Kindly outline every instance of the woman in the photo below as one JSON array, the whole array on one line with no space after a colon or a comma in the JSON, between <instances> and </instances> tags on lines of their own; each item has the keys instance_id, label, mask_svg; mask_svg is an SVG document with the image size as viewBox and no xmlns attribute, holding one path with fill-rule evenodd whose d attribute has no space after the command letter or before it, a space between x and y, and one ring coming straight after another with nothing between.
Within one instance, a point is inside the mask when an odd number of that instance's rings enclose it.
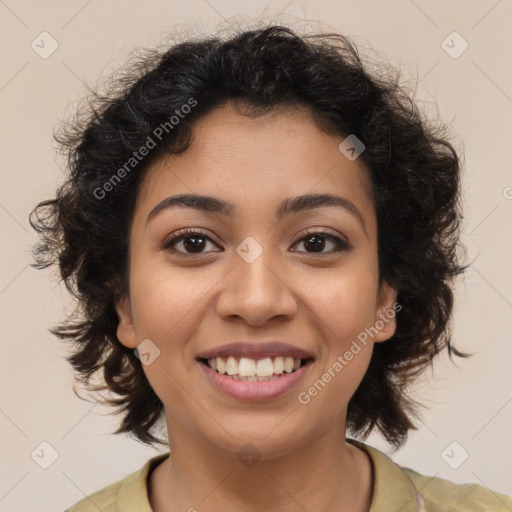
<instances>
[{"instance_id":1,"label":"woman","mask_svg":"<svg viewBox=\"0 0 512 512\"><path fill-rule=\"evenodd\" d=\"M107 511L168 512L182 510L379 511L510 510L512 499L478 485L460 485L398 466L382 453L361 442L375 429L395 448L403 444L414 425L415 403L406 393L407 386L444 350L465 357L451 345L449 327L453 303L452 280L466 269L456 260L459 226L460 162L443 129L425 120L395 79L369 73L349 39L339 35L299 36L286 27L276 26L237 33L229 39L190 40L146 57L58 139L69 156L69 177L53 199L38 204L30 221L43 240L35 252L37 269L56 263L69 290L79 299L81 316L52 330L55 334L76 344L76 352L67 359L90 389L107 389L117 396L107 402L120 407L123 419L119 430L146 444L169 444L169 453L152 458L138 471L73 505L68 512ZM168 440L155 436L160 418L165 419ZM94 386L89 379L99 371L105 383ZM346 439L347 430L361 440Z\"/></svg>"}]
</instances>

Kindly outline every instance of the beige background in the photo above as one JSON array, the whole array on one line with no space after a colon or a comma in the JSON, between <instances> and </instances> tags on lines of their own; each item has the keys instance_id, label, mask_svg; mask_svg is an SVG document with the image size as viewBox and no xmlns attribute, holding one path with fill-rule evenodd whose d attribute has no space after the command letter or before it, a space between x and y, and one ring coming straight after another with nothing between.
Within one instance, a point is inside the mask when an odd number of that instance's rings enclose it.
<instances>
[{"instance_id":1,"label":"beige background","mask_svg":"<svg viewBox=\"0 0 512 512\"><path fill-rule=\"evenodd\" d=\"M157 453L125 437L111 435L118 422L106 409L78 399L72 392L72 371L63 359L64 349L48 331L70 310L66 294L49 272L31 270L29 250L36 239L28 224L27 215L36 202L52 195L62 176L62 162L53 153L52 132L85 92L83 81L92 83L125 60L132 48L157 42L174 27L183 25L198 33L209 32L225 20L245 23L262 16L292 23L298 29L321 22L328 28L352 36L356 43L369 44L391 62L402 67L404 80L421 79L415 96L421 107L435 114L437 102L442 119L452 124L458 147L465 147L465 214L464 241L471 259L478 257L458 287L453 339L459 348L477 353L472 359L460 361L457 367L441 359L417 388L427 407L422 422L405 447L393 455L394 460L418 471L460 482L475 482L512 495L510 423L512 418L511 354L512 281L511 270L512 177L510 167L512 94L511 45L512 0L409 1L259 1L237 2L232 0L150 1L46 1L0 0L2 65L0 81L1 143L0 223L2 238L0 281L0 306L2 340L0 414L2 466L0 481L0 511L61 511L86 495L128 475ZM58 452L58 459L47 469L42 469L30 455L44 440ZM440 454L455 440L470 456L458 469L452 469ZM58 42L58 49L45 60L30 45L45 30ZM457 58L450 57L441 44L455 30L470 46ZM387 445L375 435L367 442L389 453ZM452 54L464 41L454 39ZM461 448L456 447L451 460L460 456Z\"/></svg>"}]
</instances>

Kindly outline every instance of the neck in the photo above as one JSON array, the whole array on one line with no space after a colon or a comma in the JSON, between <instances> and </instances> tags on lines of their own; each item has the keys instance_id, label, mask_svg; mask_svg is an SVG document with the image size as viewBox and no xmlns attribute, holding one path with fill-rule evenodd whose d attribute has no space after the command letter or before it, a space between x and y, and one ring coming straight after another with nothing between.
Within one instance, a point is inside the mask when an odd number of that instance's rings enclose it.
<instances>
[{"instance_id":1,"label":"neck","mask_svg":"<svg viewBox=\"0 0 512 512\"><path fill-rule=\"evenodd\" d=\"M148 485L151 506L154 512L173 512L179 510L208 512L222 510L227 512L243 510L249 512L265 510L279 512L314 510L320 512L335 511L342 512L366 512L370 509L373 481L371 463L366 453L345 441L345 437L338 432L326 433L321 439L271 459L269 454L261 454L261 459L241 458L199 440L186 431L171 441L171 456L158 466L151 474Z\"/></svg>"}]
</instances>

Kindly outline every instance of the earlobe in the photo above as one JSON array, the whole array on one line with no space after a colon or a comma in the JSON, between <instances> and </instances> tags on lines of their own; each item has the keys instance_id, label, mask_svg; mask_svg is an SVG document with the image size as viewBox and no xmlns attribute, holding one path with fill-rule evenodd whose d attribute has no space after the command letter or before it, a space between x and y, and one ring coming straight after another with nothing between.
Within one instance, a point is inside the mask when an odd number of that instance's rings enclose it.
<instances>
[{"instance_id":1,"label":"earlobe","mask_svg":"<svg viewBox=\"0 0 512 512\"><path fill-rule=\"evenodd\" d=\"M127 347L135 349L137 346L133 317L129 296L124 296L124 297L115 302L115 307L119 320L117 330L117 336L120 342Z\"/></svg>"},{"instance_id":2,"label":"earlobe","mask_svg":"<svg viewBox=\"0 0 512 512\"><path fill-rule=\"evenodd\" d=\"M374 337L373 342L382 342L387 340L394 335L396 328L396 314L402 308L396 303L397 295L397 290L393 287L389 285L386 281L382 281L379 292L377 307L377 313L374 324L378 332Z\"/></svg>"}]
</instances>

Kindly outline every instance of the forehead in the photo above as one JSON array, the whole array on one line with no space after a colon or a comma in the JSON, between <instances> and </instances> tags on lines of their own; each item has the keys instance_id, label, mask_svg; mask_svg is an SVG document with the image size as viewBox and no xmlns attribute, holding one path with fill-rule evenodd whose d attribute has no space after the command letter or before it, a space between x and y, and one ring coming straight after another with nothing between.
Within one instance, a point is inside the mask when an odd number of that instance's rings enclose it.
<instances>
[{"instance_id":1,"label":"forehead","mask_svg":"<svg viewBox=\"0 0 512 512\"><path fill-rule=\"evenodd\" d=\"M372 195L368 169L360 158L350 162L339 150L338 146L345 137L329 134L320 129L307 109L284 108L256 117L240 115L232 105L228 104L214 110L197 121L194 126L192 144L183 152L176 155L166 155L153 163L147 172L140 191L137 206L140 214L146 216L154 205L171 194L185 193L208 194L222 198L237 205L236 212L253 217L255 211L268 211L273 214L276 204L286 197L314 193L329 193L342 195L358 205L358 209L373 210Z\"/></svg>"}]
</instances>

